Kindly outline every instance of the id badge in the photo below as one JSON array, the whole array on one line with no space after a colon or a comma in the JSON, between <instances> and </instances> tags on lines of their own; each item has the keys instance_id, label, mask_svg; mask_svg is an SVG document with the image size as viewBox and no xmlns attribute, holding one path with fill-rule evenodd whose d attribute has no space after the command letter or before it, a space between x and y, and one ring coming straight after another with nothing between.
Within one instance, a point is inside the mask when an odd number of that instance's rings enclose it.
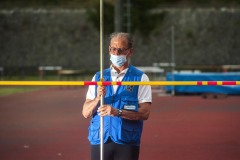
<instances>
[{"instance_id":1,"label":"id badge","mask_svg":"<svg viewBox=\"0 0 240 160\"><path fill-rule=\"evenodd\" d=\"M138 108L134 105L124 105L124 109L127 110L136 111L137 109Z\"/></svg>"}]
</instances>

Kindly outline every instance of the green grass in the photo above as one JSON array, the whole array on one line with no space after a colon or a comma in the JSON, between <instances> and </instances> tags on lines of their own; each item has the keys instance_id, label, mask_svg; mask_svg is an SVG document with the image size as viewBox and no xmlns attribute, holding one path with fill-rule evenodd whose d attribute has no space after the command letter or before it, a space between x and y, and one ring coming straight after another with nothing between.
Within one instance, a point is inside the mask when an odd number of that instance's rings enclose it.
<instances>
[{"instance_id":1,"label":"green grass","mask_svg":"<svg viewBox=\"0 0 240 160\"><path fill-rule=\"evenodd\" d=\"M14 94L21 93L29 92L39 90L45 88L43 87L0 87L0 96L5 96Z\"/></svg>"},{"instance_id":2,"label":"green grass","mask_svg":"<svg viewBox=\"0 0 240 160\"><path fill-rule=\"evenodd\" d=\"M19 93L22 93L34 91L46 88L46 85L45 87L37 86L4 86L0 86L0 96L4 96L11 95ZM82 76L71 77L63 76L61 77L60 81L91 81L94 74L93 73L91 74L86 74ZM24 79L18 79L20 78L16 76L12 76L10 79L6 79L5 77L4 81L39 81L39 76L25 76ZM59 77L55 75L48 75L50 76L45 76L43 80L46 81L59 81Z\"/></svg>"}]
</instances>

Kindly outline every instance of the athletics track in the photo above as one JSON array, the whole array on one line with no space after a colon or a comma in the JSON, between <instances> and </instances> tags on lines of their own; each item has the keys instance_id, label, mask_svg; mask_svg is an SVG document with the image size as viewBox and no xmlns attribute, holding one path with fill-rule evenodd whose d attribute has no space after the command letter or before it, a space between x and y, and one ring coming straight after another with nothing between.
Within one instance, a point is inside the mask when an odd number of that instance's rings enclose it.
<instances>
[{"instance_id":1,"label":"athletics track","mask_svg":"<svg viewBox=\"0 0 240 160\"><path fill-rule=\"evenodd\" d=\"M85 99L86 87L79 87L75 88L69 87L56 87L27 93L0 97L0 160L90 160L90 155L89 144L87 140L87 128L89 123L89 119L84 119L81 114L82 106ZM158 92L154 92L153 97L153 103L150 118L145 123L142 139L142 144L140 154L140 160L240 160L240 96L230 96L226 98L216 99L212 98L204 99L200 96L158 96Z\"/></svg>"}]
</instances>

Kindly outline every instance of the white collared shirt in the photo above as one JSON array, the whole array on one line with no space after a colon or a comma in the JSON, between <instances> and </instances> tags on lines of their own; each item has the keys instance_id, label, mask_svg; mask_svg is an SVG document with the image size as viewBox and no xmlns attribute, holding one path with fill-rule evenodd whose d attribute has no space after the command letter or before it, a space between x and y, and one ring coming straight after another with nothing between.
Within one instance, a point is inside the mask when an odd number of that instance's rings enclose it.
<instances>
[{"instance_id":1,"label":"white collared shirt","mask_svg":"<svg viewBox=\"0 0 240 160\"><path fill-rule=\"evenodd\" d=\"M152 102L152 97L151 86L145 86L140 85L139 88L138 93L138 97L139 103L150 102ZM117 81L115 82L121 81L124 77L128 70L128 68L127 68L118 74L118 72L112 67L110 67L111 71L111 75L112 81ZM95 86L91 85L90 85L88 89L87 96L86 94L86 99L90 99L92 100L96 97L95 94ZM147 75L145 74L143 74L141 80L142 81L149 81L149 79ZM118 85L113 85L113 90L115 94L118 87ZM95 74L92 80L93 81L95 81Z\"/></svg>"}]
</instances>

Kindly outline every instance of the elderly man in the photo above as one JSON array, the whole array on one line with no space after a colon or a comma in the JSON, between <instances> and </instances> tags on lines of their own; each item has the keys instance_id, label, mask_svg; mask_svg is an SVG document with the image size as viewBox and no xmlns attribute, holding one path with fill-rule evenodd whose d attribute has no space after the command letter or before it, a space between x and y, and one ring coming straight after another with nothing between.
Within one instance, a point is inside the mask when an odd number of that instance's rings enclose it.
<instances>
[{"instance_id":1,"label":"elderly man","mask_svg":"<svg viewBox=\"0 0 240 160\"><path fill-rule=\"evenodd\" d=\"M152 99L151 86L119 86L115 85L113 86L89 86L85 102L83 106L82 114L86 118L92 117L89 128L89 134L88 138L91 145L91 160L100 160L100 116L104 117L104 160L137 160L139 156L140 146L140 141L143 128L143 120L147 120L149 117ZM109 52L111 64L110 68L104 70L104 81L150 81L146 74L129 64L129 59L133 54L133 41L131 37L128 33L120 33L111 33L110 40ZM92 81L100 81L100 71L93 76ZM104 105L100 106L100 98L102 94L104 97Z\"/></svg>"}]
</instances>

